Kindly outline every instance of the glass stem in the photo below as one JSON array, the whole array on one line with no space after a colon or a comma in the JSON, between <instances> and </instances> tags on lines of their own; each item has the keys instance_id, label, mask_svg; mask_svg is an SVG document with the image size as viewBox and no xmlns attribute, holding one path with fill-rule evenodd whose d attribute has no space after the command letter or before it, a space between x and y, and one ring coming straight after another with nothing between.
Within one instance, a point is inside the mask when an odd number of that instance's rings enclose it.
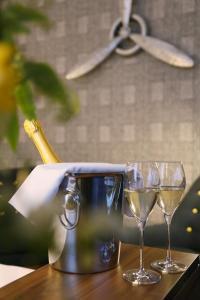
<instances>
[{"instance_id":1,"label":"glass stem","mask_svg":"<svg viewBox=\"0 0 200 300\"><path fill-rule=\"evenodd\" d=\"M144 240L144 225L146 225L142 222L139 222L138 225L140 232L140 264L139 273L142 273L140 274L144 273L144 263L143 256Z\"/></svg>"},{"instance_id":2,"label":"glass stem","mask_svg":"<svg viewBox=\"0 0 200 300\"><path fill-rule=\"evenodd\" d=\"M167 226L168 234L168 244L167 253L166 260L168 264L171 264L172 260L171 253L171 234L170 229L171 221L172 217L168 215L164 214L166 215L164 215Z\"/></svg>"}]
</instances>

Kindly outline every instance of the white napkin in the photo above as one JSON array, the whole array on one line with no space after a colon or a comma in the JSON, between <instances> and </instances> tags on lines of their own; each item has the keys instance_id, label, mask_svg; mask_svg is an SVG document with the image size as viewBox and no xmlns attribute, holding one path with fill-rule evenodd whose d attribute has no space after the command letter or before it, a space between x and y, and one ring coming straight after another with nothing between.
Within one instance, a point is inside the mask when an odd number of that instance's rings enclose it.
<instances>
[{"instance_id":1,"label":"white napkin","mask_svg":"<svg viewBox=\"0 0 200 300\"><path fill-rule=\"evenodd\" d=\"M34 271L33 269L32 269L21 267L9 265L0 264L0 288L10 283L11 282L16 280Z\"/></svg>"},{"instance_id":2,"label":"white napkin","mask_svg":"<svg viewBox=\"0 0 200 300\"><path fill-rule=\"evenodd\" d=\"M25 217L28 217L31 211L38 209L41 206L49 202L56 196L57 192L66 172L69 173L102 173L106 172L111 173L123 173L125 169L125 165L120 164L100 163L57 163L55 164L39 165L33 170L10 200L9 203Z\"/></svg>"}]
</instances>

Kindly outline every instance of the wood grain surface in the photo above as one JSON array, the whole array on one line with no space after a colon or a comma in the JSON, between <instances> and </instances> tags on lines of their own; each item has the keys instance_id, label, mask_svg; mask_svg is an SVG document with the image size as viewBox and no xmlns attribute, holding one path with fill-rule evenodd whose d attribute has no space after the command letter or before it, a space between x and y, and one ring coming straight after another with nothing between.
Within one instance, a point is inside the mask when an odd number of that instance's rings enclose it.
<instances>
[{"instance_id":1,"label":"wood grain surface","mask_svg":"<svg viewBox=\"0 0 200 300\"><path fill-rule=\"evenodd\" d=\"M185 274L171 274L163 275L160 283L148 286L132 286L122 279L122 274L125 270L136 267L137 268L139 264L139 247L127 244L122 244L120 264L117 268L105 272L93 274L75 274L63 273L53 269L50 265L47 265L42 267L30 274L0 289L0 299L4 299L13 300L11 299L30 300L34 299L43 300L95 300L104 300L133 299L135 300L140 299L144 300L149 299L163 299L181 278ZM161 249L145 247L144 253L145 267L149 268L151 261L165 257L166 253L166 249ZM195 254L173 251L172 253L174 258L190 266L197 257L197 255Z\"/></svg>"}]
</instances>

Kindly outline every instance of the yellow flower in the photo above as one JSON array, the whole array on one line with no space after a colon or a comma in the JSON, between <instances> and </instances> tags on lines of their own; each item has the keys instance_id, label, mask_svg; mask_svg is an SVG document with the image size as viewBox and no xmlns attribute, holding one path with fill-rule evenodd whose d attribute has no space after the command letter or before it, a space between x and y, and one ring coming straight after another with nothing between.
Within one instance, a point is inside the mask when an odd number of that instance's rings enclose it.
<instances>
[{"instance_id":1,"label":"yellow flower","mask_svg":"<svg viewBox=\"0 0 200 300\"><path fill-rule=\"evenodd\" d=\"M15 50L14 46L8 43L4 42L0 42L0 65L5 65L11 63L15 54Z\"/></svg>"},{"instance_id":2,"label":"yellow flower","mask_svg":"<svg viewBox=\"0 0 200 300\"><path fill-rule=\"evenodd\" d=\"M5 66L1 66L0 64L0 112L10 112L16 109L16 103L14 93L16 85L18 81L17 79L18 77L16 70L14 69L12 65Z\"/></svg>"},{"instance_id":3,"label":"yellow flower","mask_svg":"<svg viewBox=\"0 0 200 300\"><path fill-rule=\"evenodd\" d=\"M0 43L0 112L3 113L10 113L16 110L16 102L15 98L14 93L16 86L20 79L19 72L15 67L13 64L13 60L15 52L15 50L13 46L7 43Z\"/></svg>"}]
</instances>

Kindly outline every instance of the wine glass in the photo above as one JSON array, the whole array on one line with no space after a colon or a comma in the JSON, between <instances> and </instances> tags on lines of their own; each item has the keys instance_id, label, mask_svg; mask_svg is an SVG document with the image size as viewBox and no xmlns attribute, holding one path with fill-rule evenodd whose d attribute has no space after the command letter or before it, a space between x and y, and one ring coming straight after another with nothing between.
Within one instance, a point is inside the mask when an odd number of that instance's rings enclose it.
<instances>
[{"instance_id":1,"label":"wine glass","mask_svg":"<svg viewBox=\"0 0 200 300\"><path fill-rule=\"evenodd\" d=\"M159 282L161 278L160 274L152 270L148 270L144 268L143 254L143 250L144 242L143 237L144 229L148 216L156 203L160 180L159 179L159 173L156 164L153 162L135 162L126 164L125 177L125 186L124 190L125 194L123 206L124 208L124 213L136 219L137 225L140 231L140 265L139 269L133 269L123 272L123 278L128 281L133 285L142 285L153 284Z\"/></svg>"},{"instance_id":2,"label":"wine glass","mask_svg":"<svg viewBox=\"0 0 200 300\"><path fill-rule=\"evenodd\" d=\"M167 254L165 259L155 261L151 263L151 267L164 273L177 273L185 271L187 267L183 264L179 262L173 260L171 256L170 233L170 227L172 218L175 212L182 200L182 196L186 185L185 175L183 166L181 162L157 162L160 178L160 190L157 202L162 211L164 215L164 218L166 222L168 230L168 245Z\"/></svg>"}]
</instances>

